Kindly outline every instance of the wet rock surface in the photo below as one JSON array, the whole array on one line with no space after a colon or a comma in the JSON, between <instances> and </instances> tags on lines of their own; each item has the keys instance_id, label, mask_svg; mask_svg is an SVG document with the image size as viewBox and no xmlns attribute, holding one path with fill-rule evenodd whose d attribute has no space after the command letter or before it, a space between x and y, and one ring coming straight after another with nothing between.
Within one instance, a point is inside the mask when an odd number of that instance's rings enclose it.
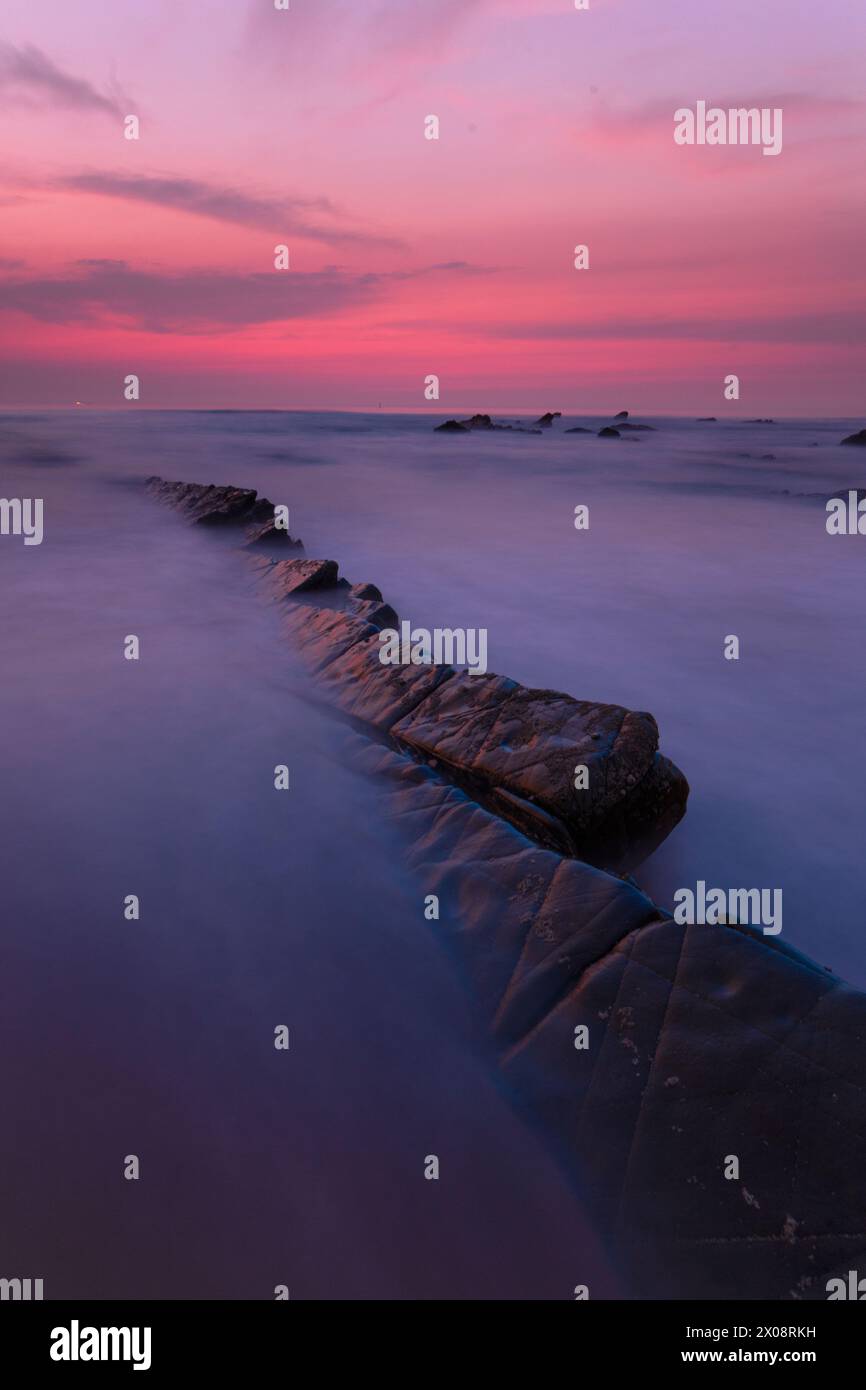
<instances>
[{"instance_id":1,"label":"wet rock surface","mask_svg":"<svg viewBox=\"0 0 866 1390\"><path fill-rule=\"evenodd\" d=\"M145 480L145 486L152 496L170 505L193 524L208 527L243 527L247 546L258 549L284 549L303 550L303 543L275 525L275 505L266 498L259 497L255 489L242 489L231 486L205 485L168 481L154 475Z\"/></svg>"},{"instance_id":2,"label":"wet rock surface","mask_svg":"<svg viewBox=\"0 0 866 1390\"><path fill-rule=\"evenodd\" d=\"M639 826L658 828L687 790L681 774L659 753L653 717L440 667L382 667L377 627L346 610L290 600L281 604L282 624L328 697L357 722L345 739L353 764L381 784L383 811L402 827L410 861L424 893L438 895L438 919L429 923L454 953L490 1032L513 1100L544 1132L617 1257L635 1296L648 1298L825 1299L827 1282L866 1261L862 1191L866 1152L866 997L799 953L747 926L679 926L631 883L542 845L502 809L507 801L589 837L619 815L631 846ZM341 586L331 562L303 561L326 568L328 584L313 592L337 602L376 603L382 598L375 586ZM570 803L566 773L579 761L602 773L586 802ZM286 566L246 556L256 580L284 597ZM159 484L156 495L199 513L203 503L177 485ZM493 804L442 775L452 770L484 784ZM728 1155L738 1156L741 1176L731 1182L723 1176ZM581 1028L587 1028L587 1047L574 1046Z\"/></svg>"},{"instance_id":3,"label":"wet rock surface","mask_svg":"<svg viewBox=\"0 0 866 1390\"><path fill-rule=\"evenodd\" d=\"M647 1298L826 1299L826 1281L864 1264L866 1227L862 1212L862 1177L866 1150L866 997L795 951L746 927L679 926L630 883L543 849L436 777L434 772L359 739L356 754L359 765L385 779L388 810L405 829L423 891L440 897L440 918L430 927L444 936L469 981L499 1052L502 1069L517 1102L546 1133L628 1276L633 1295ZM740 1179L728 1181L723 1175L726 1155L740 1157ZM588 1047L575 1049L575 1029L588 1027Z\"/></svg>"},{"instance_id":4,"label":"wet rock surface","mask_svg":"<svg viewBox=\"0 0 866 1390\"><path fill-rule=\"evenodd\" d=\"M318 677L323 697L352 719L369 725L418 757L431 758L457 783L543 844L618 871L634 867L663 840L684 814L689 786L680 771L658 752L658 727L651 715L597 702L578 701L561 692L529 689L496 674L470 674L445 664L382 665L379 630L396 626L396 615L374 584L346 585L334 560L296 559L276 561L258 555L249 560L259 588L274 601L291 604L301 595L305 602L290 609L284 626ZM157 482L153 494L187 512L190 497L185 485ZM194 499L197 520L208 505L223 508L222 489ZM576 768L586 768L586 787L575 788ZM320 615L309 601L324 604ZM248 507L256 495L245 494Z\"/></svg>"}]
</instances>

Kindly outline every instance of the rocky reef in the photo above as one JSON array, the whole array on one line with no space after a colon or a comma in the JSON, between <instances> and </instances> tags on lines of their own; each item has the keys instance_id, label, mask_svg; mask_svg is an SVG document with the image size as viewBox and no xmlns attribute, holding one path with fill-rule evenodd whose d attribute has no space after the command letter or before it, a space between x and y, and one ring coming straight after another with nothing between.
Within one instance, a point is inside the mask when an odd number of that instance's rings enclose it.
<instances>
[{"instance_id":1,"label":"rocky reef","mask_svg":"<svg viewBox=\"0 0 866 1390\"><path fill-rule=\"evenodd\" d=\"M150 491L199 526L234 527L256 588L281 607L284 631L300 650L321 695L345 719L345 741L356 766L380 780L383 811L402 825L421 890L439 900L434 929L451 945L489 1030L513 1099L537 1123L568 1170L636 1295L645 1298L825 1299L827 1280L862 1265L866 1243L862 1195L866 1144L866 998L817 964L751 926L680 926L620 873L660 840L683 813L688 786L660 752L653 716L433 665L383 666L378 659L380 623L358 606L385 603L375 585L347 585L332 560L274 559L247 549L250 528L263 523L261 500L248 491L149 481ZM574 792L572 774L577 763L590 769L587 791Z\"/></svg>"},{"instance_id":2,"label":"rocky reef","mask_svg":"<svg viewBox=\"0 0 866 1390\"><path fill-rule=\"evenodd\" d=\"M396 615L373 585L349 586L334 561L296 558L281 560L257 554L249 558L258 585L270 599L285 606L284 627L315 675L325 701L402 749L434 762L456 782L542 844L618 872L636 865L665 838L684 813L689 790L684 776L658 749L659 733L653 716L548 690L529 689L503 676L462 672L447 664L382 665L379 631L396 623ZM207 524L207 517L232 518L248 542L248 518L259 520L261 505L253 493L230 488L204 488L149 479L149 490L198 524ZM585 768L586 788L575 789L576 768Z\"/></svg>"},{"instance_id":3,"label":"rocky reef","mask_svg":"<svg viewBox=\"0 0 866 1390\"><path fill-rule=\"evenodd\" d=\"M556 421L561 418L561 411L545 412L528 427L519 422L515 424L495 423L489 414L477 414L465 420L450 419L434 427L434 431L451 434L467 434L476 431L498 431L537 435L550 430ZM563 430L567 434L597 434L602 437L619 437L622 431L637 432L654 432L655 426L628 422L628 411L621 411L614 418L614 425L603 426L597 430L579 426Z\"/></svg>"}]
</instances>

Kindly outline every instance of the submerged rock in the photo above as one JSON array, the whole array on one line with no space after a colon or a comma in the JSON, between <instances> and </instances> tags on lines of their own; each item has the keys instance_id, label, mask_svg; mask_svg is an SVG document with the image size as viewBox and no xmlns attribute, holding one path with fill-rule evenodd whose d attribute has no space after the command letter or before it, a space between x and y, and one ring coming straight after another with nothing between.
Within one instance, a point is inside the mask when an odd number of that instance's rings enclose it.
<instances>
[{"instance_id":1,"label":"submerged rock","mask_svg":"<svg viewBox=\"0 0 866 1390\"><path fill-rule=\"evenodd\" d=\"M698 417L697 422L717 422L717 417Z\"/></svg>"},{"instance_id":2,"label":"submerged rock","mask_svg":"<svg viewBox=\"0 0 866 1390\"><path fill-rule=\"evenodd\" d=\"M589 427L572 427L565 430L564 433L569 434L594 434L597 432Z\"/></svg>"},{"instance_id":3,"label":"submerged rock","mask_svg":"<svg viewBox=\"0 0 866 1390\"><path fill-rule=\"evenodd\" d=\"M844 445L850 445L866 447L866 428L858 432L846 437L839 442Z\"/></svg>"},{"instance_id":4,"label":"submerged rock","mask_svg":"<svg viewBox=\"0 0 866 1390\"><path fill-rule=\"evenodd\" d=\"M621 438L620 430L611 426L602 427L598 432L598 437L605 438Z\"/></svg>"}]
</instances>

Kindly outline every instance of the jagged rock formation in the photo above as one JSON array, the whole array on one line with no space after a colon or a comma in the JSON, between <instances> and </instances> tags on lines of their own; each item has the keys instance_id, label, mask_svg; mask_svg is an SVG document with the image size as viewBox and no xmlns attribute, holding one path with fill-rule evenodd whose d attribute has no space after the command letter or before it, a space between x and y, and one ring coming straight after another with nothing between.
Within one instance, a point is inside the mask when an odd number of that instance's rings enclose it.
<instances>
[{"instance_id":1,"label":"jagged rock formation","mask_svg":"<svg viewBox=\"0 0 866 1390\"><path fill-rule=\"evenodd\" d=\"M862 1191L866 1154L866 997L777 939L745 926L679 926L633 885L547 846L543 826L566 827L575 840L618 816L646 825L672 802L661 780L658 805L641 808L635 770L657 766L656 731L652 717L520 687L502 678L470 676L430 666L382 667L376 626L351 612L351 603L378 603L375 586L346 587L322 561L329 583L303 595L332 605L316 606L291 598L295 561L274 563L259 555L246 557L258 583L283 606L286 631L297 641L324 695L357 723L346 735L358 765L381 780L384 808L404 829L412 865L424 890L439 897L437 929L455 952L489 1028L513 1096L548 1136L618 1258L635 1295L650 1298L825 1299L827 1281L866 1263ZM151 491L202 522L211 506L223 518L237 489L196 496L182 485L152 480ZM567 795L568 765L595 758L597 791L578 811ZM242 535L252 501L234 511ZM724 1176L732 1157L740 1164L736 1180ZM685 787L674 768L670 785Z\"/></svg>"},{"instance_id":2,"label":"jagged rock formation","mask_svg":"<svg viewBox=\"0 0 866 1390\"><path fill-rule=\"evenodd\" d=\"M172 506L193 524L211 527L243 526L246 546L257 548L303 549L302 542L291 537L287 531L277 528L274 523L275 505L266 498L258 496L256 489L243 489L231 486L205 485L167 481L152 475L144 483L151 494Z\"/></svg>"},{"instance_id":3,"label":"jagged rock formation","mask_svg":"<svg viewBox=\"0 0 866 1390\"><path fill-rule=\"evenodd\" d=\"M658 728L652 716L597 702L579 701L559 692L528 689L502 676L459 672L449 665L382 665L380 627L396 625L396 616L374 585L349 587L333 560L296 559L276 561L257 554L249 560L261 589L274 601L286 604L285 628L315 673L324 699L348 716L417 755L433 759L455 781L541 843L619 872L633 868L665 838L684 813L689 788L684 777L658 750ZM201 523L210 514L232 514L240 525L256 506L255 495L235 489L203 489L149 479L150 491ZM575 789L576 768L587 769L588 786ZM327 600L320 609L297 604L298 597Z\"/></svg>"}]
</instances>

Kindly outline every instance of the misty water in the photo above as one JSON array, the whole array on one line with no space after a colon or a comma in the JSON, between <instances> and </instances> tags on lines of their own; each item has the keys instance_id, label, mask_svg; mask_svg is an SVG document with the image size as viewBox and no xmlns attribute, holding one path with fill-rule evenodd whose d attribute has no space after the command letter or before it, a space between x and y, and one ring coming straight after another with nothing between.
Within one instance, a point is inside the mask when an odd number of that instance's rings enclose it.
<instances>
[{"instance_id":1,"label":"misty water","mask_svg":"<svg viewBox=\"0 0 866 1390\"><path fill-rule=\"evenodd\" d=\"M864 483L862 454L838 444L860 421L699 424L655 419L656 432L615 441L562 433L568 419L544 435L436 436L429 416L134 411L9 413L0 420L0 496L44 498L43 545L0 537L3 977L2 1276L44 1277L47 1297L268 1297L283 1283L294 1297L565 1297L582 1281L599 1293L617 1288L590 1235L579 1195L510 1105L463 984L422 911L423 888L405 868L400 829L382 815L381 790L352 770L342 726L323 711L234 554L212 538L186 528L142 492L145 475L252 486L288 508L309 555L337 560L351 582L371 580L413 625L487 628L489 668L528 684L653 712L664 749L692 784L686 819L634 877L666 908L681 885L783 889L783 939L858 984L866 983L859 894L866 750L861 734L864 538L827 536L824 499ZM275 764L291 766L292 791L274 792ZM123 637L141 637L141 661L122 660ZM140 895L141 921L123 921L123 898ZM425 1154L442 1161L440 1182L423 1180ZM290 1051L274 1051L273 1028L290 1026ZM141 1180L123 1180L127 1154L140 1156ZM574 530L574 507L590 506L590 530ZM740 661L723 659L726 635L739 635Z\"/></svg>"}]
</instances>

